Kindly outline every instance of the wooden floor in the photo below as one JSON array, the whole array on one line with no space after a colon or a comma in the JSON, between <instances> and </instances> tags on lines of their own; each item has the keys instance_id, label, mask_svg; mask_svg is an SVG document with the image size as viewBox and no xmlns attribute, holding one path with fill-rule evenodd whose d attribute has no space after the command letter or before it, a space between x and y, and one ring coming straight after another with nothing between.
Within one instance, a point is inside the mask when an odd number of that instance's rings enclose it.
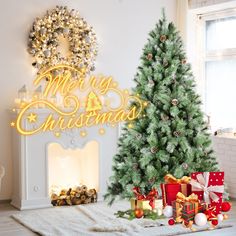
<instances>
[{"instance_id":1,"label":"wooden floor","mask_svg":"<svg viewBox=\"0 0 236 236\"><path fill-rule=\"evenodd\" d=\"M6 203L2 204L0 204L0 236L33 236L37 235L28 229L11 218L11 215L16 213L19 212L17 209L13 208L10 204ZM210 235L219 236L236 236L236 201L233 201L233 207L231 211L229 213L229 219L227 220L228 224L233 225L233 227L215 230L203 232L197 232L189 234L184 234L184 236L205 236L212 236Z\"/></svg>"},{"instance_id":2,"label":"wooden floor","mask_svg":"<svg viewBox=\"0 0 236 236\"><path fill-rule=\"evenodd\" d=\"M13 219L9 216L18 212L20 212L9 204L5 203L4 204L0 204L0 236L33 236L37 235L22 225L18 223Z\"/></svg>"}]
</instances>

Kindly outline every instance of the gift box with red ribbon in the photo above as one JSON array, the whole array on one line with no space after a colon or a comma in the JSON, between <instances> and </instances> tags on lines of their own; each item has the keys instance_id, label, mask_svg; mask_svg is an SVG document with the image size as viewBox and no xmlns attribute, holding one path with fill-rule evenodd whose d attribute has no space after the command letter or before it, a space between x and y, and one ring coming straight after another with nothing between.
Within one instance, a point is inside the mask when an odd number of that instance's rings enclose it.
<instances>
[{"instance_id":1,"label":"gift box with red ribbon","mask_svg":"<svg viewBox=\"0 0 236 236\"><path fill-rule=\"evenodd\" d=\"M192 192L198 195L199 200L203 201L211 207L214 207L214 210L217 215L221 210L223 191L224 193L224 172L196 172L191 174L191 179L190 183L192 186Z\"/></svg>"},{"instance_id":2,"label":"gift box with red ribbon","mask_svg":"<svg viewBox=\"0 0 236 236\"><path fill-rule=\"evenodd\" d=\"M178 192L180 192L186 196L186 197L190 195L192 193L191 190L191 186L188 182L190 181L190 178L185 176L184 177L180 179L176 179L176 178L169 174L165 176L165 184L162 184L160 185L162 192L163 206L170 205L172 205L172 201L176 200L176 196Z\"/></svg>"},{"instance_id":3,"label":"gift box with red ribbon","mask_svg":"<svg viewBox=\"0 0 236 236\"><path fill-rule=\"evenodd\" d=\"M147 194L142 194L140 188L138 187L134 187L133 190L133 192L135 196L135 198L132 198L131 201L131 209L133 209L140 208L144 210L144 209L148 209L153 210L155 207L155 203L158 196L158 193L156 189L154 188Z\"/></svg>"}]
</instances>

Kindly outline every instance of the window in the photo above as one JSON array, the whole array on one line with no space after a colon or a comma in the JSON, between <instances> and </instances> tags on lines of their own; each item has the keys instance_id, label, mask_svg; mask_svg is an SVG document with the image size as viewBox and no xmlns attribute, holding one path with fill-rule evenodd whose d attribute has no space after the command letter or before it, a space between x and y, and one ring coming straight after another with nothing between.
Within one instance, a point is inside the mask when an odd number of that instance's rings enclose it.
<instances>
[{"instance_id":1,"label":"window","mask_svg":"<svg viewBox=\"0 0 236 236\"><path fill-rule=\"evenodd\" d=\"M203 98L205 113L210 116L210 122L212 131L222 128L236 128L236 50L236 11L226 11L224 12L216 13L208 15L202 15L200 19L202 27L202 35L201 33L202 41L202 74L204 78L204 91Z\"/></svg>"}]
</instances>

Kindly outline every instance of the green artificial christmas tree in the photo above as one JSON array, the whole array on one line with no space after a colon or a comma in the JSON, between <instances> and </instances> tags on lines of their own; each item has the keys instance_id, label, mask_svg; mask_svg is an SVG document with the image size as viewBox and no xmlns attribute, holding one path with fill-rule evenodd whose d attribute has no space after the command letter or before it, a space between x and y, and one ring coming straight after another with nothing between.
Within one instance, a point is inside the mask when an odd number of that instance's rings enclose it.
<instances>
[{"instance_id":1,"label":"green artificial christmas tree","mask_svg":"<svg viewBox=\"0 0 236 236\"><path fill-rule=\"evenodd\" d=\"M148 105L143 112L142 117L133 122L131 128L126 124L119 139L118 145L119 149L113 160L113 175L110 180L105 198L109 199L111 204L118 195L122 198L129 198L133 196L132 188L136 186L140 187L143 192L148 192L153 187L158 188L160 183L164 181L164 176L169 173L178 178L196 171L217 171L218 169L211 145L211 140L207 128L203 113L200 108L201 102L200 98L195 91L195 84L190 65L186 61L186 56L181 38L173 23L167 23L164 13L163 16L159 21L154 30L150 32L147 44L144 46L143 53L141 57L141 64L135 77L136 86L133 90L134 94L139 94L142 99L148 101Z\"/></svg>"}]
</instances>

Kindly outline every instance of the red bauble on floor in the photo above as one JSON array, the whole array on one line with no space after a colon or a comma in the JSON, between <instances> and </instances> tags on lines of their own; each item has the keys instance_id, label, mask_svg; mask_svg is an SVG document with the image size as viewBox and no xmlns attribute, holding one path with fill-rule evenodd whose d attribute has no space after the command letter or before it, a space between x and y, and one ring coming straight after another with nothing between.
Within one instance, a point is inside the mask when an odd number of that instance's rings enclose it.
<instances>
[{"instance_id":1,"label":"red bauble on floor","mask_svg":"<svg viewBox=\"0 0 236 236\"><path fill-rule=\"evenodd\" d=\"M144 213L142 209L135 209L134 214L135 212L135 217L138 218L142 218L144 214Z\"/></svg>"},{"instance_id":2,"label":"red bauble on floor","mask_svg":"<svg viewBox=\"0 0 236 236\"><path fill-rule=\"evenodd\" d=\"M228 202L223 202L222 205L222 209L220 209L224 212L228 212L231 208L231 204Z\"/></svg>"},{"instance_id":3,"label":"red bauble on floor","mask_svg":"<svg viewBox=\"0 0 236 236\"><path fill-rule=\"evenodd\" d=\"M218 220L212 220L211 223L213 226L217 226L218 224Z\"/></svg>"},{"instance_id":4,"label":"red bauble on floor","mask_svg":"<svg viewBox=\"0 0 236 236\"><path fill-rule=\"evenodd\" d=\"M175 224L175 220L173 219L169 219L168 222L169 225L174 225Z\"/></svg>"}]
</instances>

